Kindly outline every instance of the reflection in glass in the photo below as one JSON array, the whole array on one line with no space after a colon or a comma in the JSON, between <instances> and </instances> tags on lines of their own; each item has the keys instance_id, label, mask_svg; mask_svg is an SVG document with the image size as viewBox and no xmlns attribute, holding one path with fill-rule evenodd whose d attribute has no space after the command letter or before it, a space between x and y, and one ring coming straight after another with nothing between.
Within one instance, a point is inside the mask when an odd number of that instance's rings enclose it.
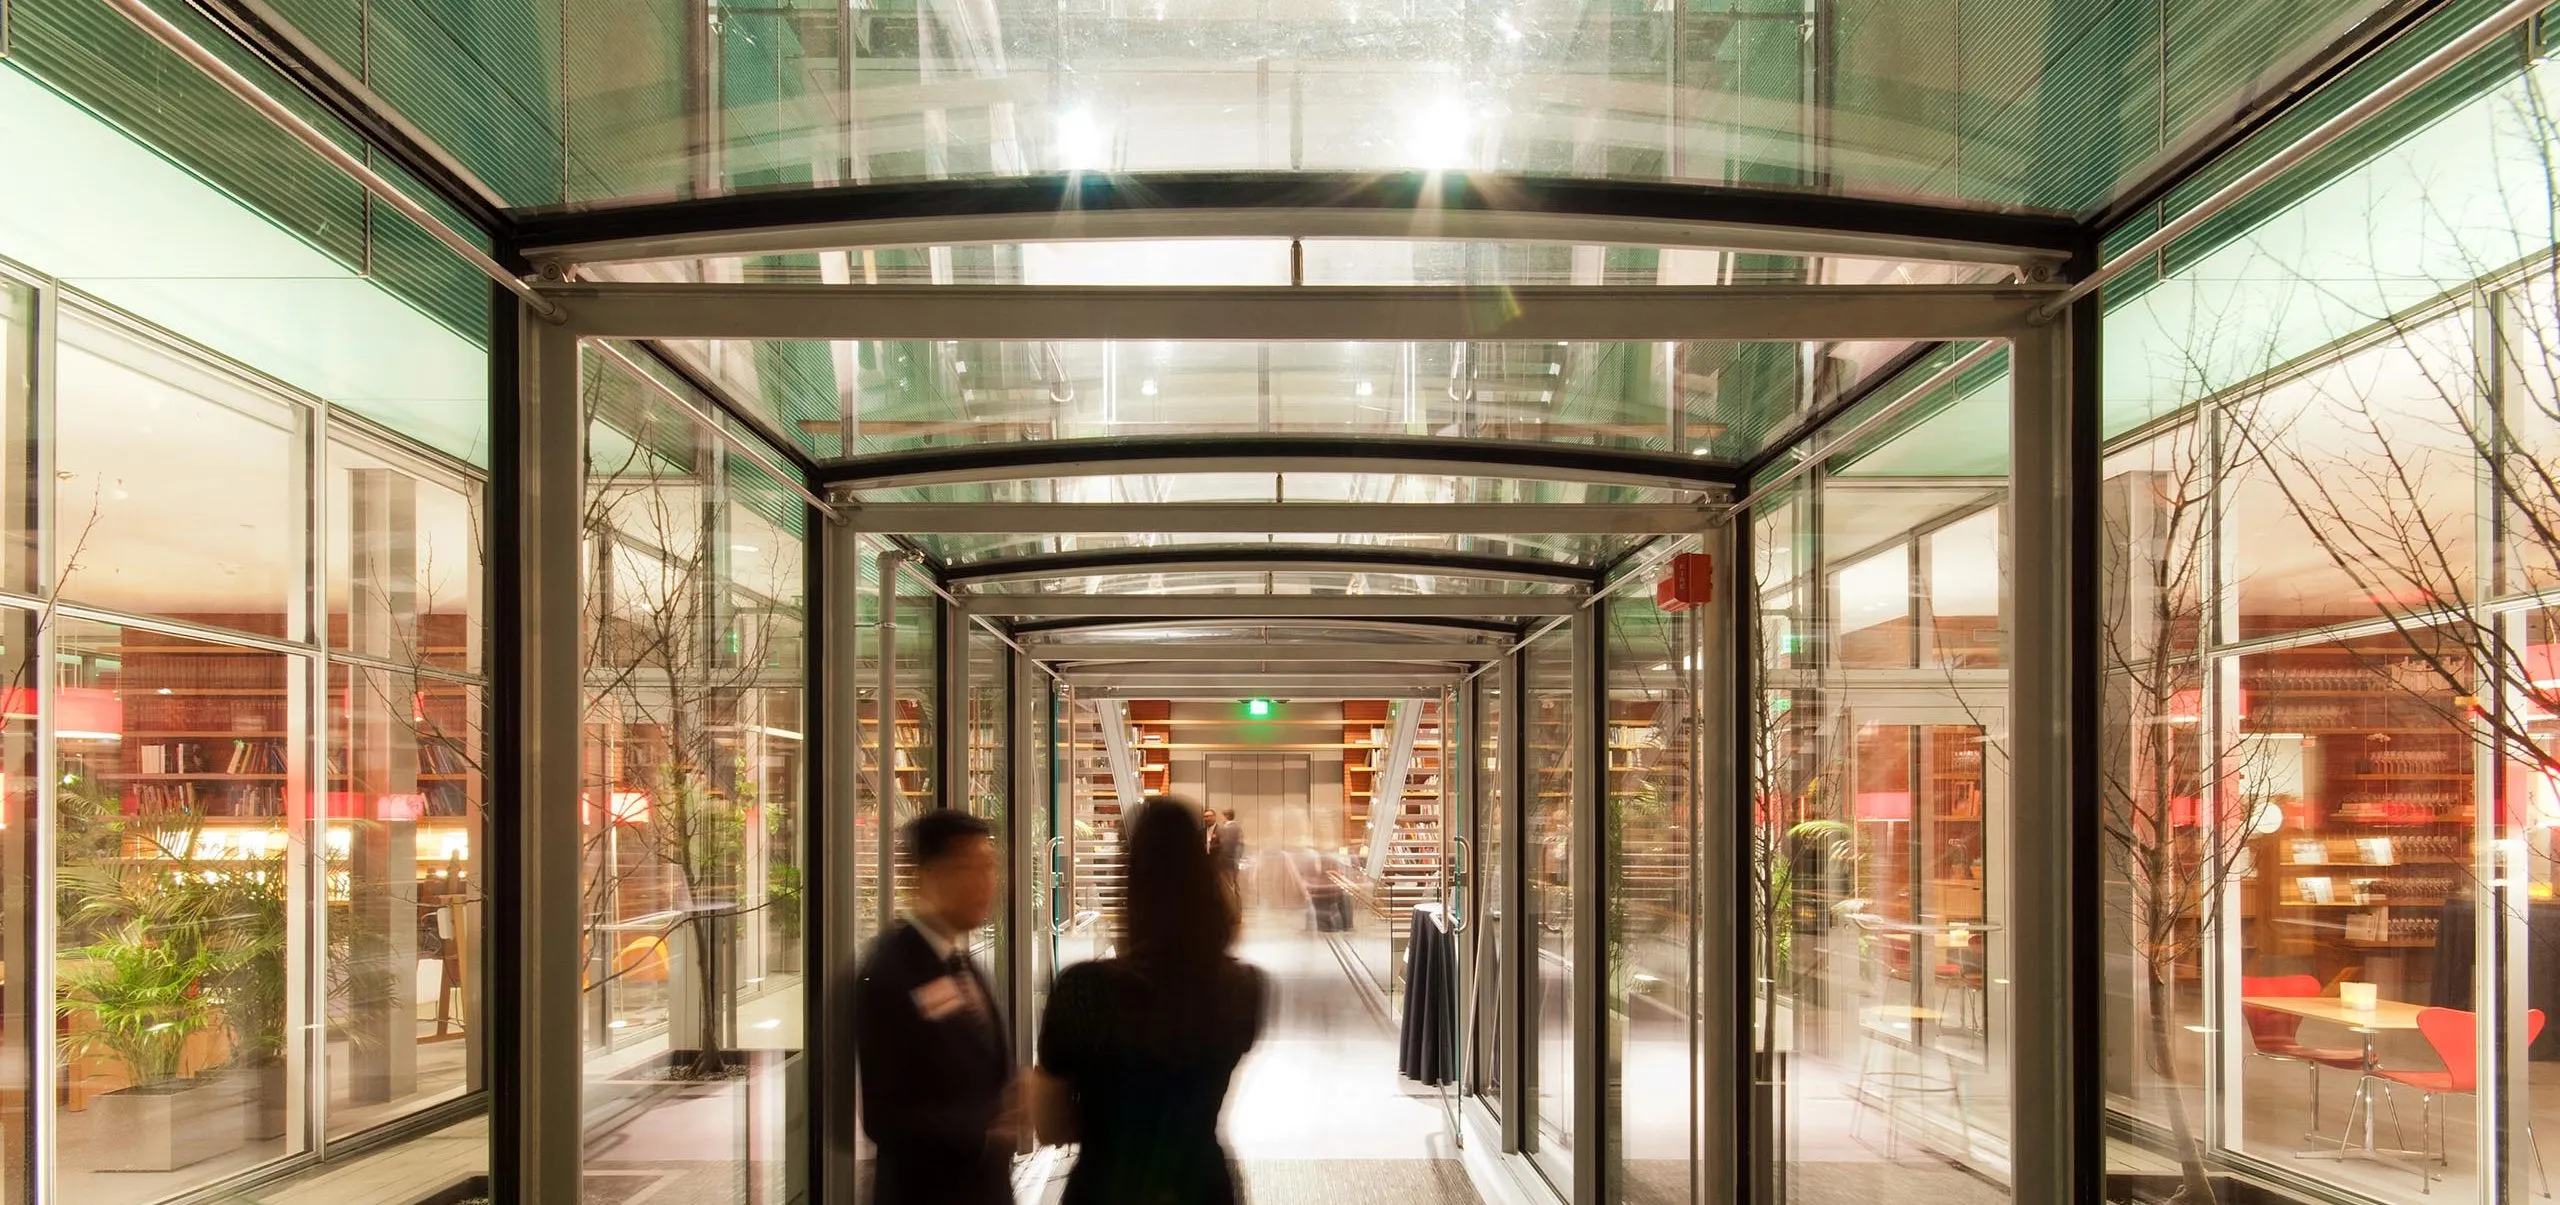
<instances>
[{"instance_id":1,"label":"reflection in glass","mask_svg":"<svg viewBox=\"0 0 2560 1205\"><path fill-rule=\"evenodd\" d=\"M1476 904L1472 923L1475 996L1470 1088L1498 1118L1502 1111L1506 1039L1511 1023L1502 1004L1511 944L1507 927L1521 923L1521 917L1509 914L1505 903L1511 853L1502 838L1511 815L1513 770L1506 752L1511 743L1508 726L1517 723L1516 709L1504 690L1508 672L1488 672L1473 680L1479 695L1479 729L1473 739L1474 833L1476 864L1471 873Z\"/></svg>"},{"instance_id":2,"label":"reflection in glass","mask_svg":"<svg viewBox=\"0 0 2560 1205\"><path fill-rule=\"evenodd\" d=\"M1524 654L1526 747L1526 849L1521 851L1528 879L1530 954L1537 962L1523 990L1523 1039L1535 1043L1530 1060L1534 1092L1525 1102L1536 1109L1539 1157L1553 1180L1570 1183L1571 1161L1579 1144L1574 1125L1575 1046L1573 986L1575 917L1579 900L1574 875L1575 843L1596 835L1578 833L1574 822L1575 758L1584 720L1574 696L1574 640L1569 630L1559 629L1529 645Z\"/></svg>"},{"instance_id":3,"label":"reflection in glass","mask_svg":"<svg viewBox=\"0 0 2560 1205\"><path fill-rule=\"evenodd\" d=\"M307 534L300 487L299 408L116 326L66 308L56 367L54 499L63 593L96 606L295 640L303 639L304 544ZM219 499L222 522L206 522L208 501Z\"/></svg>"},{"instance_id":4,"label":"reflection in glass","mask_svg":"<svg viewBox=\"0 0 2560 1205\"><path fill-rule=\"evenodd\" d=\"M1846 566L1835 576L1835 596L1840 629L1835 653L1842 666L1869 668L1903 668L1912 665L1911 584L1910 552L1907 545L1897 545Z\"/></svg>"},{"instance_id":5,"label":"reflection in glass","mask_svg":"<svg viewBox=\"0 0 2560 1205\"><path fill-rule=\"evenodd\" d=\"M1614 1139L1627 1201L1670 1205L1691 1200L1692 987L1695 973L1690 936L1699 918L1689 885L1693 869L1689 841L1700 818L1694 807L1690 684L1694 665L1683 620L1640 598L1612 601L1608 610L1606 796L1609 829L1608 942L1611 1071L1605 1080L1617 1094L1605 1112L1619 1130Z\"/></svg>"},{"instance_id":6,"label":"reflection in glass","mask_svg":"<svg viewBox=\"0 0 2560 1205\"><path fill-rule=\"evenodd\" d=\"M312 1056L301 1006L306 974L323 964L309 957L300 924L317 874L333 911L353 905L345 855L330 848L313 857L304 659L122 626L57 618L51 679L55 745L54 835L59 891L54 931L63 1088L58 1119L56 1190L63 1198L114 1205L157 1200L307 1147L303 1075ZM336 1008L354 985L333 979L327 998Z\"/></svg>"},{"instance_id":7,"label":"reflection in glass","mask_svg":"<svg viewBox=\"0 0 2560 1205\"><path fill-rule=\"evenodd\" d=\"M346 898L331 903L328 929L333 988L330 1004L330 1133L348 1134L455 1096L481 1082L482 1041L476 1008L484 990L477 966L483 943L476 851L486 830L479 690L454 681L337 663L330 667L325 839L332 880L343 880Z\"/></svg>"},{"instance_id":8,"label":"reflection in glass","mask_svg":"<svg viewBox=\"0 0 2560 1205\"><path fill-rule=\"evenodd\" d=\"M801 827L803 511L755 471L724 456L713 436L610 370L592 376L585 544L588 575L585 781L579 799L546 804L579 807L585 854L588 1178L619 1183L638 1162L686 1181L703 1196L760 1200L779 1192L788 1166L788 1132L779 1118L788 1061L800 1046Z\"/></svg>"},{"instance_id":9,"label":"reflection in glass","mask_svg":"<svg viewBox=\"0 0 2560 1205\"><path fill-rule=\"evenodd\" d=\"M2397 1144L2390 1134L2374 1139L2348 1111L2363 1072L2431 1071L2445 1066L2414 1022L2417 1008L2470 1008L2480 887L2470 869L2481 824L2474 792L2475 745L2463 719L2470 675L2445 678L2433 666L2462 664L2454 638L2412 631L2305 645L2222 660L2222 683L2237 695L2224 707L2224 788L2266 819L2245 830L2253 873L2236 886L2240 974L2220 1008L2221 1024L2242 1035L2244 1059L2235 1086L2249 1120L2238 1145L2253 1153L2291 1151L2307 1129L2354 1148ZM2348 996L2367 984L2382 1004L2371 1026L2339 1025L2337 1016L2304 1016L2297 1001ZM2456 1197L2471 1192L2467 1109L2453 1100L2443 1116L2457 1157L2442 1172ZM2373 1164L2340 1163L2314 1172L2360 1191L2395 1192ZM2388 1112L2393 1104L2378 1081L2365 1101Z\"/></svg>"},{"instance_id":10,"label":"reflection in glass","mask_svg":"<svg viewBox=\"0 0 2560 1205\"><path fill-rule=\"evenodd\" d=\"M481 638L479 569L483 551L482 519L468 489L446 475L429 470L411 458L350 440L335 430L327 446L325 495L329 506L328 622L330 646L420 669L474 673ZM380 612L393 626L360 635L351 625L351 616Z\"/></svg>"},{"instance_id":11,"label":"reflection in glass","mask_svg":"<svg viewBox=\"0 0 2560 1205\"><path fill-rule=\"evenodd\" d=\"M2238 598L2237 627L2225 639L2272 635L2437 605L2458 605L2478 595L2473 553L2478 489L2472 415L2476 394L2468 323L2459 317L2412 327L2402 336L2266 388L2254 399L2229 404L2223 468L2230 497L2221 538L2246 561L2231 585Z\"/></svg>"}]
</instances>

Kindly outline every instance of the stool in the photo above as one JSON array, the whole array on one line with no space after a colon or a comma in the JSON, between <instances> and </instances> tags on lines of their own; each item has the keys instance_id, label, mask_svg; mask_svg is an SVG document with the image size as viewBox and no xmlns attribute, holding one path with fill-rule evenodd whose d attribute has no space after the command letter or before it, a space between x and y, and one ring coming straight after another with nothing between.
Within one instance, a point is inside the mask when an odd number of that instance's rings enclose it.
<instances>
[{"instance_id":1,"label":"stool","mask_svg":"<svg viewBox=\"0 0 2560 1205\"><path fill-rule=\"evenodd\" d=\"M1859 1105L1852 1117L1851 1138L1860 1141L1864 1112L1875 1105L1873 1090L1885 1092L1885 1102L1880 1108L1888 1127L1886 1159L1897 1159L1903 1102L1907 1096L1947 1093L1954 1105L1968 1154L1973 1142L1969 1111L1959 1075L1949 1055L1925 1042L1926 1026L1946 1019L1938 1010L1905 1005L1878 1005L1860 1010L1860 1026L1864 1039L1859 1077L1853 1091ZM1879 1070L1876 1057L1880 1051L1887 1054L1886 1065ZM1928 1063L1934 1054L1940 1074L1932 1075ZM1910 1056L1910 1067L1903 1066L1905 1054Z\"/></svg>"}]
</instances>

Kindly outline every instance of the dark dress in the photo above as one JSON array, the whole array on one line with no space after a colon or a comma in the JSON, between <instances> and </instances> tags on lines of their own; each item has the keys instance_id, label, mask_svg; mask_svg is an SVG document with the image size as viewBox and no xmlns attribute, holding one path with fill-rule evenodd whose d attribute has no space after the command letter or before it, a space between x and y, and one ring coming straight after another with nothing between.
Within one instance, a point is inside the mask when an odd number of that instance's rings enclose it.
<instances>
[{"instance_id":1,"label":"dark dress","mask_svg":"<svg viewBox=\"0 0 2560 1205\"><path fill-rule=\"evenodd\" d=\"M1063 1083L1072 1102L1080 1150L1062 1196L1062 1205L1231 1205L1239 1199L1236 1180L1218 1135L1218 1119L1235 1069L1260 1034L1266 988L1261 971L1229 959L1200 970L1176 970L1120 958L1079 964L1062 971L1046 1008L1039 1039L1039 1062L1044 1071Z\"/></svg>"}]
</instances>

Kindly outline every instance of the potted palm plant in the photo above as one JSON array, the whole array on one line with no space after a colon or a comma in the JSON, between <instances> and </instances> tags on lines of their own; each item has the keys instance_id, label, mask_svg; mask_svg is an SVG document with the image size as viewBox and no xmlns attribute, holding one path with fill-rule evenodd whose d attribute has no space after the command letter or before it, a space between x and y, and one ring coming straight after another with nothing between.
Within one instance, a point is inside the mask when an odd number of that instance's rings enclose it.
<instances>
[{"instance_id":1,"label":"potted palm plant","mask_svg":"<svg viewBox=\"0 0 2560 1205\"><path fill-rule=\"evenodd\" d=\"M215 1008L204 987L226 970L222 951L196 942L164 939L137 917L82 949L65 964L61 979L62 1008L73 1020L62 1040L65 1057L110 1056L122 1065L129 1084L91 1101L92 1129L115 1140L99 1143L90 1166L101 1170L172 1171L239 1147L243 1138L230 1089L211 1078L182 1078L183 1061L191 1039L217 1023Z\"/></svg>"}]
</instances>

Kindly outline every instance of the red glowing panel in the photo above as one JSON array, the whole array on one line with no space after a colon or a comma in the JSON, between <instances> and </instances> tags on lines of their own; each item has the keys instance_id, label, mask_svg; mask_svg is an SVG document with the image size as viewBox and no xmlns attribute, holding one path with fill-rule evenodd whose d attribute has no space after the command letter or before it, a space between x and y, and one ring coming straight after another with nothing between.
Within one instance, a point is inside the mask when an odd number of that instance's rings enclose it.
<instances>
[{"instance_id":1,"label":"red glowing panel","mask_svg":"<svg viewBox=\"0 0 2560 1205\"><path fill-rule=\"evenodd\" d=\"M1867 821L1908 820L1912 813L1912 796L1906 791L1857 792L1853 805L1857 819Z\"/></svg>"}]
</instances>

